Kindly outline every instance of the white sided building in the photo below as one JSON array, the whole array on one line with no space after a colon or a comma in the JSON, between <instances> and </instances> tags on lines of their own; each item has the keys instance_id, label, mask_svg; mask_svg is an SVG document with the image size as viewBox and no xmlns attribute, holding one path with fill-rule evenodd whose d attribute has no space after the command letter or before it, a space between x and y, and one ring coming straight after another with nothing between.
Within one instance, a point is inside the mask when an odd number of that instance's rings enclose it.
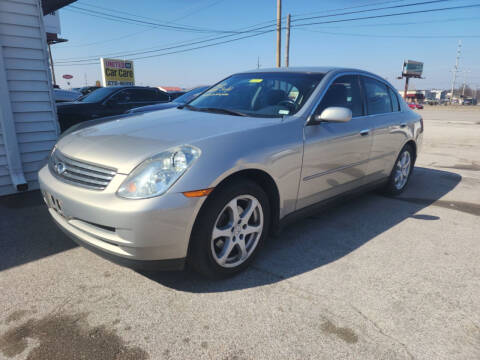
<instances>
[{"instance_id":1,"label":"white sided building","mask_svg":"<svg viewBox=\"0 0 480 360\"><path fill-rule=\"evenodd\" d=\"M46 160L59 135L59 131L50 73L46 36L43 20L42 3L38 0L0 0L0 196L38 188L37 173Z\"/></svg>"}]
</instances>

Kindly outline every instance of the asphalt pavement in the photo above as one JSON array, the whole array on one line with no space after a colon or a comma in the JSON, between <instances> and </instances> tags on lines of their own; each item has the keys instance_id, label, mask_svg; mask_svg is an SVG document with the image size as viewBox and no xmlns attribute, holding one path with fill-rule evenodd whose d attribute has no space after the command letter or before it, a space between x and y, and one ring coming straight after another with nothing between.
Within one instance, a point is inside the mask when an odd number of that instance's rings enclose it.
<instances>
[{"instance_id":1,"label":"asphalt pavement","mask_svg":"<svg viewBox=\"0 0 480 360\"><path fill-rule=\"evenodd\" d=\"M420 111L425 121L425 139L408 190L398 198L388 198L374 192L366 194L290 225L279 237L270 239L251 268L236 277L220 281L206 280L190 272L140 273L113 264L74 244L57 229L50 218L38 192L0 198L0 359L87 359L91 360L152 359L480 359L480 111L467 108L450 110L439 107Z\"/></svg>"}]
</instances>

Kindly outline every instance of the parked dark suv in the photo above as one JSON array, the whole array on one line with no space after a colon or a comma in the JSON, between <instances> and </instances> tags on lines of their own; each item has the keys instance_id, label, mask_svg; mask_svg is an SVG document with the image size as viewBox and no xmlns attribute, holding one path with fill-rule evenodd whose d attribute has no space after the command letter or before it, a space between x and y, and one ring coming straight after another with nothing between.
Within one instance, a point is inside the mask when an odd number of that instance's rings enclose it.
<instances>
[{"instance_id":1,"label":"parked dark suv","mask_svg":"<svg viewBox=\"0 0 480 360\"><path fill-rule=\"evenodd\" d=\"M101 88L94 91L81 98L77 101L57 104L58 121L62 132L74 125L92 119L121 114L132 108L165 102L169 102L171 100L168 94L156 88L131 86L115 86Z\"/></svg>"}]
</instances>

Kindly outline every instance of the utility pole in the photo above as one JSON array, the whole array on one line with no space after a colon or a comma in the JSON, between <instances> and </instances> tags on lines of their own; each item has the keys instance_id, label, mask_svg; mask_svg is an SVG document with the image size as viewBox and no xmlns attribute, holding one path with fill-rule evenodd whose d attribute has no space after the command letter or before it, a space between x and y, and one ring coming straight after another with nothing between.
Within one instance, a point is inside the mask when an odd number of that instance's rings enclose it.
<instances>
[{"instance_id":1,"label":"utility pole","mask_svg":"<svg viewBox=\"0 0 480 360\"><path fill-rule=\"evenodd\" d=\"M404 99L407 100L407 96L409 83L409 78L411 78L407 76L406 78L404 90Z\"/></svg>"},{"instance_id":2,"label":"utility pole","mask_svg":"<svg viewBox=\"0 0 480 360\"><path fill-rule=\"evenodd\" d=\"M85 85L86 86L88 86L87 75L87 73L84 73Z\"/></svg>"},{"instance_id":3,"label":"utility pole","mask_svg":"<svg viewBox=\"0 0 480 360\"><path fill-rule=\"evenodd\" d=\"M455 66L453 70L453 74L451 90L450 104L454 103L453 102L454 90L456 79L457 74L459 66L459 62L461 53L461 49L462 45L461 40L459 40L457 49L457 53Z\"/></svg>"},{"instance_id":4,"label":"utility pole","mask_svg":"<svg viewBox=\"0 0 480 360\"><path fill-rule=\"evenodd\" d=\"M291 14L288 14L287 16L286 35L286 46L285 65L287 67L289 67L289 59L290 41L290 28L291 18Z\"/></svg>"},{"instance_id":5,"label":"utility pole","mask_svg":"<svg viewBox=\"0 0 480 360\"><path fill-rule=\"evenodd\" d=\"M54 65L51 50L50 44L48 44L48 48L50 63L51 70L53 83L54 87L56 84L56 78L55 76Z\"/></svg>"},{"instance_id":6,"label":"utility pole","mask_svg":"<svg viewBox=\"0 0 480 360\"><path fill-rule=\"evenodd\" d=\"M261 68L260 67L260 64L259 55L257 58L257 69Z\"/></svg>"},{"instance_id":7,"label":"utility pole","mask_svg":"<svg viewBox=\"0 0 480 360\"><path fill-rule=\"evenodd\" d=\"M277 38L276 59L276 65L277 67L281 67L281 13L282 15L281 4L282 0L277 0Z\"/></svg>"}]
</instances>

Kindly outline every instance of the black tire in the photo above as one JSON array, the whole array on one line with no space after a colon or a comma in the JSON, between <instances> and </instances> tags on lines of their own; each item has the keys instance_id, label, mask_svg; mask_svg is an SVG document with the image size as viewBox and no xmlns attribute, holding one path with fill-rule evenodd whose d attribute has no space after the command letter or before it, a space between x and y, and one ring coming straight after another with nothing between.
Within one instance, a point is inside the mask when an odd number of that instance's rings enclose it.
<instances>
[{"instance_id":1,"label":"black tire","mask_svg":"<svg viewBox=\"0 0 480 360\"><path fill-rule=\"evenodd\" d=\"M395 196L401 194L406 188L410 180L413 171L415 160L415 155L414 150L411 144L406 144L402 149L399 154L396 160L392 170L387 184L384 189L384 193L388 195ZM410 162L408 175L404 184L399 188L396 184L395 180L395 176L397 168L397 165L405 152L408 152L410 157Z\"/></svg>"},{"instance_id":2,"label":"black tire","mask_svg":"<svg viewBox=\"0 0 480 360\"><path fill-rule=\"evenodd\" d=\"M229 277L234 275L248 267L258 253L268 235L270 222L270 206L268 197L263 189L258 185L250 180L241 178L223 185L210 194L203 206L196 220L192 231L187 262L193 269L207 277L216 279ZM260 204L263 211L263 229L259 238L256 246L244 262L234 267L224 267L219 265L214 258L212 246L212 232L216 223L217 219L222 211L229 202L237 197L243 195L249 195L254 197Z\"/></svg>"}]
</instances>

